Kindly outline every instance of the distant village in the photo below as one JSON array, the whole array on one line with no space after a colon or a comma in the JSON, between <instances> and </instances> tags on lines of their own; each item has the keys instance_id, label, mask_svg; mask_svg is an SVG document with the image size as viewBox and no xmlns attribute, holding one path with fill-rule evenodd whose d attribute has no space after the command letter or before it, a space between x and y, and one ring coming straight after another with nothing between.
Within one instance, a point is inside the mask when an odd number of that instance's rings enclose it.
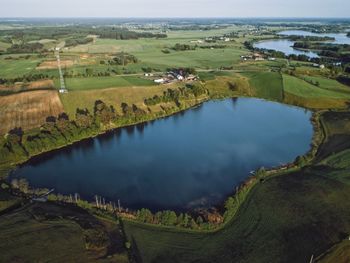
<instances>
[{"instance_id":1,"label":"distant village","mask_svg":"<svg viewBox=\"0 0 350 263\"><path fill-rule=\"evenodd\" d=\"M160 84L167 84L182 81L193 81L198 80L198 76L194 74L193 70L189 69L173 69L160 76L159 74L154 80L155 83ZM151 73L145 73L145 77L153 77L155 76Z\"/></svg>"}]
</instances>

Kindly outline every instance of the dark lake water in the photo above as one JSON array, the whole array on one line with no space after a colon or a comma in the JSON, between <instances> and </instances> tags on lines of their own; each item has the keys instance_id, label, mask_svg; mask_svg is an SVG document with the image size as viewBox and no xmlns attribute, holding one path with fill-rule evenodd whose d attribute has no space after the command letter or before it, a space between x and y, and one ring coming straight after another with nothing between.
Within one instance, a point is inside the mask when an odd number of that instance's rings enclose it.
<instances>
[{"instance_id":1,"label":"dark lake water","mask_svg":"<svg viewBox=\"0 0 350 263\"><path fill-rule=\"evenodd\" d=\"M71 194L77 192L85 199L91 200L97 194L114 201L120 199L122 206L132 208L146 207L153 210L166 209L182 210L204 206L206 207L220 203L237 185L248 177L250 171L262 166L269 167L278 165L291 161L298 155L303 154L308 150L313 131L310 119L311 113L303 109L251 98L240 98L209 102L180 114L145 124L121 129L36 158L14 171L11 177L27 178L30 184L35 187L54 188L56 193Z\"/></svg>"}]
</instances>

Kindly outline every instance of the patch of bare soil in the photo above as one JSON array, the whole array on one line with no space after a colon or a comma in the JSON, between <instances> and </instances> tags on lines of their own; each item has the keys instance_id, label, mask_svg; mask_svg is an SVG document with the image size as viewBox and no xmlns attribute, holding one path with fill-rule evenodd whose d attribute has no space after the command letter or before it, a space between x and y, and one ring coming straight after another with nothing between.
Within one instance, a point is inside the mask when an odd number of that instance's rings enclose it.
<instances>
[{"instance_id":1,"label":"patch of bare soil","mask_svg":"<svg viewBox=\"0 0 350 263\"><path fill-rule=\"evenodd\" d=\"M58 67L56 59L52 61L45 61L40 64L36 69L40 70L47 69L56 69ZM74 66L73 65L76 63L72 60L61 60L60 63L62 68Z\"/></svg>"}]
</instances>

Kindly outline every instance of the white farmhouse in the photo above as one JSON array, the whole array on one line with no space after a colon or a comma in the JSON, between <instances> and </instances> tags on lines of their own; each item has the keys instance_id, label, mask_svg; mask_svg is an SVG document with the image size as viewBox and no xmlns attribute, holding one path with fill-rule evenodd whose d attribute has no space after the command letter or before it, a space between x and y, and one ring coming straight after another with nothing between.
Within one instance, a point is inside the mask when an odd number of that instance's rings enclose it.
<instances>
[{"instance_id":1,"label":"white farmhouse","mask_svg":"<svg viewBox=\"0 0 350 263\"><path fill-rule=\"evenodd\" d=\"M181 81L185 79L184 78L182 75L178 74L177 77L177 79Z\"/></svg>"},{"instance_id":2,"label":"white farmhouse","mask_svg":"<svg viewBox=\"0 0 350 263\"><path fill-rule=\"evenodd\" d=\"M155 79L154 82L160 84L164 83L166 81L162 78L160 79Z\"/></svg>"}]
</instances>

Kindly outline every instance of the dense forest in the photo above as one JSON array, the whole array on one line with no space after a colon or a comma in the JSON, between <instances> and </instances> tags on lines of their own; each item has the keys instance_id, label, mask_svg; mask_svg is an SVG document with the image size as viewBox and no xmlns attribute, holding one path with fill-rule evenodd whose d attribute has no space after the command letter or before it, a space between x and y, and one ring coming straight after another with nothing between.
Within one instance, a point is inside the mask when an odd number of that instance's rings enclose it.
<instances>
[{"instance_id":1,"label":"dense forest","mask_svg":"<svg viewBox=\"0 0 350 263\"><path fill-rule=\"evenodd\" d=\"M9 49L8 47L7 52L12 54L21 53L37 53L45 51L44 46L43 44L36 42L38 43L29 43L13 44Z\"/></svg>"},{"instance_id":2,"label":"dense forest","mask_svg":"<svg viewBox=\"0 0 350 263\"><path fill-rule=\"evenodd\" d=\"M57 40L66 38L68 39L74 36L75 38L84 37L88 35L97 35L101 38L120 39L127 39L150 38L164 38L168 36L165 34L155 34L147 32L137 32L131 31L125 28L115 27L106 27L108 26L100 27L78 26L69 26L65 27L41 27L21 29L9 30L2 30L0 33L1 38L11 44L13 39L14 40L24 43L31 41L37 41L43 39L53 39Z\"/></svg>"},{"instance_id":3,"label":"dense forest","mask_svg":"<svg viewBox=\"0 0 350 263\"><path fill-rule=\"evenodd\" d=\"M322 36L306 36L294 35L290 35L292 36L288 36L288 40L289 39L293 41L334 41L335 39L334 37Z\"/></svg>"}]
</instances>

